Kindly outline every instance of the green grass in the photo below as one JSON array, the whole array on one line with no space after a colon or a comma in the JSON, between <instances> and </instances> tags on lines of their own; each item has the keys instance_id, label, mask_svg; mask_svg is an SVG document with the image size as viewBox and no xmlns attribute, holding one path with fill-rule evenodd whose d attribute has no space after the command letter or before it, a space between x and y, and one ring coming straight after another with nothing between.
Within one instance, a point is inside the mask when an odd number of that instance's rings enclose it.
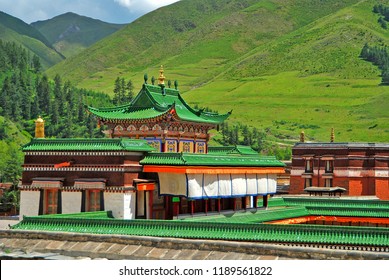
<instances>
[{"instance_id":1,"label":"green grass","mask_svg":"<svg viewBox=\"0 0 389 280\"><path fill-rule=\"evenodd\" d=\"M184 98L191 104L212 107L222 113L234 109L230 121L244 123L251 126L269 130L271 135L275 136L280 141L298 140L299 134L303 129L307 140L324 141L330 141L330 129L334 126L336 141L366 141L389 142L389 132L387 125L389 118L389 114L387 110L389 91L387 87L378 86L379 79L343 79L324 74L301 77L298 72L285 72L277 75L267 76L256 79L228 80L214 81L200 88L185 93Z\"/></svg>"},{"instance_id":2,"label":"green grass","mask_svg":"<svg viewBox=\"0 0 389 280\"><path fill-rule=\"evenodd\" d=\"M320 0L289 0L237 1L183 0L175 4L158 10L143 17L76 56L66 60L47 71L52 76L58 73L75 82L78 86L112 93L115 78L119 76L133 80L136 90L141 87L144 72L157 77L159 66L164 65L166 79L177 80L185 99L193 105L215 109L222 113L234 109L230 120L266 130L273 141L289 143L297 141L300 131L304 130L308 140L329 141L331 127L335 128L336 141L372 141L389 142L387 99L389 88L380 86L379 71L376 66L359 58L359 53L366 42L370 44L389 45L389 32L380 27L372 10L377 0L324 1Z\"/></svg>"}]
</instances>

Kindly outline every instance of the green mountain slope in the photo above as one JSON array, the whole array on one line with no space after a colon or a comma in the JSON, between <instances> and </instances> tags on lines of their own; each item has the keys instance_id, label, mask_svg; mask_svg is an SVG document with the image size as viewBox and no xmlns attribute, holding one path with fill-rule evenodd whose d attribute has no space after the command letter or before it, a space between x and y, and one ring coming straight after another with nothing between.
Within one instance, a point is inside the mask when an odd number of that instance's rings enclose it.
<instances>
[{"instance_id":1,"label":"green mountain slope","mask_svg":"<svg viewBox=\"0 0 389 280\"><path fill-rule=\"evenodd\" d=\"M318 0L265 0L261 1L251 0L240 1L236 0L184 0L158 10L142 17L108 38L99 42L76 57L67 60L49 71L49 73L59 72L64 74L73 81L80 82L88 86L87 80L111 79L121 73L135 74L160 64L177 68L184 65L186 71L180 71L179 79L185 78L181 84L193 84L201 83L213 76L231 61L237 59L251 50L297 29L314 20L330 14L348 5L358 2L357 0L348 0L340 2L335 0L324 1ZM301 11L312 11L316 12L307 12L304 20L302 20ZM193 78L185 79L190 74Z\"/></svg>"},{"instance_id":2,"label":"green mountain slope","mask_svg":"<svg viewBox=\"0 0 389 280\"><path fill-rule=\"evenodd\" d=\"M121 24L113 24L102 22L102 21L79 15L72 13L66 13L48 20L31 23L31 25L41 32L54 47L59 52L63 54L67 57L71 56L77 53L105 37L115 32L125 26Z\"/></svg>"},{"instance_id":3,"label":"green mountain slope","mask_svg":"<svg viewBox=\"0 0 389 280\"><path fill-rule=\"evenodd\" d=\"M160 63L165 66L165 75L169 79L178 79L181 91L185 92L184 96L190 103L223 111L234 110L230 121L244 123L264 130L276 141L297 141L300 130L305 130L308 140L328 141L331 127L335 127L337 141L389 141L389 131L385 124L389 120L384 106L374 106L385 103L389 93L388 87L381 87L378 68L358 57L365 42L373 44L389 44L388 32L377 23L378 16L371 11L377 0L349 0L345 1L327 0L266 0L258 1L216 0L183 0L175 4L158 10L145 16L77 55L48 70L49 75L60 74L82 86L112 92L114 79L118 76L130 78L136 83L141 83L143 73L157 76Z\"/></svg>"},{"instance_id":4,"label":"green mountain slope","mask_svg":"<svg viewBox=\"0 0 389 280\"><path fill-rule=\"evenodd\" d=\"M33 38L42 42L49 47L51 46L51 45L43 35L37 30L33 27L29 25L21 20L17 18L0 11L0 22L3 26L8 28L12 30L21 35L22 35Z\"/></svg>"},{"instance_id":5,"label":"green mountain slope","mask_svg":"<svg viewBox=\"0 0 389 280\"><path fill-rule=\"evenodd\" d=\"M41 60L42 64L44 68L48 68L59 62L63 60L63 57L53 49L50 46L50 44L42 34L34 28L22 21L5 13L0 12L0 39L4 41L11 41L19 43L27 49L32 53L37 55Z\"/></svg>"}]
</instances>

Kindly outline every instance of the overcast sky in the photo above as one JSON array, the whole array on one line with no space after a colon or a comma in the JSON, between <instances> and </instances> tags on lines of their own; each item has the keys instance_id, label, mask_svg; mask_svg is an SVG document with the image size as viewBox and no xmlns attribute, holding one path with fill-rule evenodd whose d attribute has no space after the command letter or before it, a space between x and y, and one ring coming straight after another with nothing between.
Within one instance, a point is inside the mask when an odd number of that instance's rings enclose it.
<instances>
[{"instance_id":1,"label":"overcast sky","mask_svg":"<svg viewBox=\"0 0 389 280\"><path fill-rule=\"evenodd\" d=\"M4 12L20 19L28 23L34 22L40 20L46 20L67 12L71 12L112 23L128 23L134 20L144 14L163 6L171 4L180 0L0 0L0 10Z\"/></svg>"}]
</instances>

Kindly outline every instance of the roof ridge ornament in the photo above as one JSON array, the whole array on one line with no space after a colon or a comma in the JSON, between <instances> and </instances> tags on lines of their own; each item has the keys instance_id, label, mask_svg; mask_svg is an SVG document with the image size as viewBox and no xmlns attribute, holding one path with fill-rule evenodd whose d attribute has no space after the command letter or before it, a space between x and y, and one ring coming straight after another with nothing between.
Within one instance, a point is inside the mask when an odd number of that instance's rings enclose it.
<instances>
[{"instance_id":1,"label":"roof ridge ornament","mask_svg":"<svg viewBox=\"0 0 389 280\"><path fill-rule=\"evenodd\" d=\"M35 138L45 138L45 121L41 118L40 114L39 116L35 122Z\"/></svg>"},{"instance_id":2,"label":"roof ridge ornament","mask_svg":"<svg viewBox=\"0 0 389 280\"><path fill-rule=\"evenodd\" d=\"M335 137L334 128L332 127L331 129L330 142L333 143L335 139Z\"/></svg>"},{"instance_id":3,"label":"roof ridge ornament","mask_svg":"<svg viewBox=\"0 0 389 280\"><path fill-rule=\"evenodd\" d=\"M163 65L161 65L159 72L160 73L159 76L158 81L158 85L164 85L164 81L165 79Z\"/></svg>"}]
</instances>

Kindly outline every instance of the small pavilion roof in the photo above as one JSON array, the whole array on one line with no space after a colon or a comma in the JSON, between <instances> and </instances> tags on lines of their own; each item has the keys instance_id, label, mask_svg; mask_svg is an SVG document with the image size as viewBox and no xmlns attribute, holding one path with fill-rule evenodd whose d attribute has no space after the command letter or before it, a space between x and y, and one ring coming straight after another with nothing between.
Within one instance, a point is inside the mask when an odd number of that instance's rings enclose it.
<instances>
[{"instance_id":1,"label":"small pavilion roof","mask_svg":"<svg viewBox=\"0 0 389 280\"><path fill-rule=\"evenodd\" d=\"M114 121L137 120L158 118L159 117L166 114L170 114L175 116L184 121L213 124L216 125L221 123L228 118L231 113L221 114L206 112L201 109L197 110L190 107L181 96L178 90L170 88L163 88L159 86L144 84L141 90L131 103L124 105L108 108L95 108L88 105L88 110L97 117L103 121L110 120Z\"/></svg>"},{"instance_id":2,"label":"small pavilion roof","mask_svg":"<svg viewBox=\"0 0 389 280\"><path fill-rule=\"evenodd\" d=\"M131 139L113 138L114 139L106 138L99 138L83 139L73 138L69 139L63 138L54 139L46 138L33 138L31 142L23 146L23 152L30 151L132 151L147 152L155 150L144 140Z\"/></svg>"}]
</instances>

